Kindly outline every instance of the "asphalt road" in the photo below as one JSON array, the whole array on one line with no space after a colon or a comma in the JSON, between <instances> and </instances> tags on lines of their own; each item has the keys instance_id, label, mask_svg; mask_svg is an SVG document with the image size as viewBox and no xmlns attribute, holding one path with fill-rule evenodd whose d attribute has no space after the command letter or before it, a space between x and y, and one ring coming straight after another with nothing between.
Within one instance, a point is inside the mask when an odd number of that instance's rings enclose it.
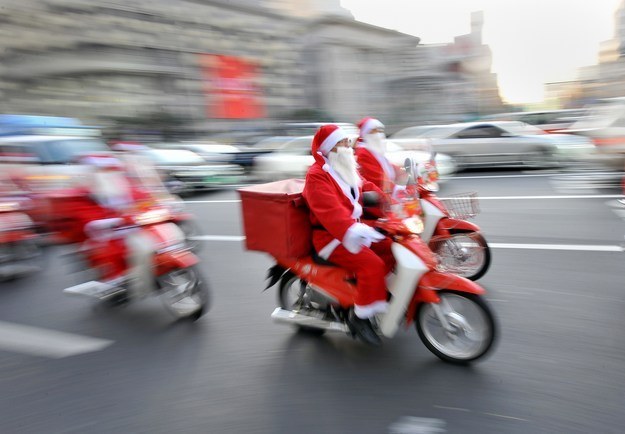
<instances>
[{"instance_id":1,"label":"asphalt road","mask_svg":"<svg viewBox=\"0 0 625 434\"><path fill-rule=\"evenodd\" d=\"M188 198L188 209L198 216L205 240L200 253L203 271L214 293L211 311L197 323L174 323L155 299L114 310L81 299L64 296L60 290L77 282L59 248L49 248L46 268L41 274L0 286L0 433L556 433L622 433L625 422L625 325L624 254L617 250L625 235L624 210L615 201L619 191L588 188L584 183L541 172L473 172L445 181L439 196L477 190L482 213L475 219L494 248L491 271L481 281L500 324L500 338L492 356L468 368L442 363L422 345L413 327L405 330L379 348L369 348L341 334L315 338L297 333L291 327L272 323L269 316L276 304L275 290L262 291L270 257L243 248L238 196L233 190L207 193Z\"/></svg>"}]
</instances>

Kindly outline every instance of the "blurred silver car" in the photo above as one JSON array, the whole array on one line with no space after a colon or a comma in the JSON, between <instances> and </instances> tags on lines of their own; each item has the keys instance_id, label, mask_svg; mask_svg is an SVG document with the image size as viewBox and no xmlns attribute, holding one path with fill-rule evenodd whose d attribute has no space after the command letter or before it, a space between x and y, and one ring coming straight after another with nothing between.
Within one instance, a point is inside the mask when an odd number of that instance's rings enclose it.
<instances>
[{"instance_id":1,"label":"blurred silver car","mask_svg":"<svg viewBox=\"0 0 625 434\"><path fill-rule=\"evenodd\" d=\"M392 136L392 140L406 149L425 150L429 149L446 154L452 157L461 169L472 167L515 166L549 167L562 163L577 162L592 158L596 148L590 139L568 134L548 134L541 129L522 122L482 122L462 123L439 126L429 126L419 129L412 127L398 132ZM413 131L414 135L409 134Z\"/></svg>"},{"instance_id":2,"label":"blurred silver car","mask_svg":"<svg viewBox=\"0 0 625 434\"><path fill-rule=\"evenodd\" d=\"M266 182L289 178L303 178L309 168L314 162L314 158L311 154L311 144L313 136L305 136L303 137L295 138L285 143L272 153L256 157L254 160L253 175L255 179ZM409 157L416 161L426 161L431 157L429 153L422 151L408 151L391 141L387 141L387 158L393 163L403 167L405 159ZM436 154L436 161L439 172L443 176L456 172L456 166L452 158L443 154Z\"/></svg>"},{"instance_id":3,"label":"blurred silver car","mask_svg":"<svg viewBox=\"0 0 625 434\"><path fill-rule=\"evenodd\" d=\"M179 149L146 149L138 152L151 159L159 171L164 177L166 185L170 186L172 193L182 193L200 189L207 189L236 184L242 181L243 175L243 170L240 166L231 164L209 164L203 158L191 151Z\"/></svg>"}]
</instances>

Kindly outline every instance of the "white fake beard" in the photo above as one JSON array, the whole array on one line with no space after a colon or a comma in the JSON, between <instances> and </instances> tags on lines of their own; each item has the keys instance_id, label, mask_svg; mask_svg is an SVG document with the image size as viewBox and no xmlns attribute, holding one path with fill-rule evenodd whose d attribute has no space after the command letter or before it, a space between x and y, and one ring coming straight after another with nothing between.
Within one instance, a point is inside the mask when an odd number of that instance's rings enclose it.
<instances>
[{"instance_id":1,"label":"white fake beard","mask_svg":"<svg viewBox=\"0 0 625 434\"><path fill-rule=\"evenodd\" d=\"M112 172L105 172L101 173L95 173L92 178L92 191L99 203L105 206L115 208L122 208L128 206L132 203L132 199L129 185L123 174Z\"/></svg>"},{"instance_id":2,"label":"white fake beard","mask_svg":"<svg viewBox=\"0 0 625 434\"><path fill-rule=\"evenodd\" d=\"M329 152L328 159L330 165L349 186L356 188L361 185L361 179L358 173L356 160L355 158L353 148L339 147L336 152Z\"/></svg>"},{"instance_id":3,"label":"white fake beard","mask_svg":"<svg viewBox=\"0 0 625 434\"><path fill-rule=\"evenodd\" d=\"M364 140L368 148L381 155L384 155L386 152L386 138L384 133L373 133L371 134L365 134Z\"/></svg>"}]
</instances>

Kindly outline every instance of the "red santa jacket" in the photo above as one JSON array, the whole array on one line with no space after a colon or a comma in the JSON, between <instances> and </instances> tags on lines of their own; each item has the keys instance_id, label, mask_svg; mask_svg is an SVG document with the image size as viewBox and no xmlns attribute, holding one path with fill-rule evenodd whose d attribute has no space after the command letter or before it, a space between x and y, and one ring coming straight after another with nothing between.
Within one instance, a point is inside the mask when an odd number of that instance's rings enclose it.
<instances>
[{"instance_id":1,"label":"red santa jacket","mask_svg":"<svg viewBox=\"0 0 625 434\"><path fill-rule=\"evenodd\" d=\"M313 228L313 245L319 254L327 258L333 249L337 247L343 239L349 227L360 220L362 216L362 191L376 191L383 198L383 193L373 183L363 180L362 187L355 189L353 197L348 185L335 179L329 166L318 161L308 171L303 192L303 196L307 203L310 210L310 217ZM326 247L325 256L320 252Z\"/></svg>"},{"instance_id":2,"label":"red santa jacket","mask_svg":"<svg viewBox=\"0 0 625 434\"><path fill-rule=\"evenodd\" d=\"M393 192L398 173L401 170L398 166L394 165L385 159L388 164L386 171L378 158L386 158L384 157L378 157L371 151L361 144L355 149L355 154L359 167L359 172L364 179L373 183L381 190L389 195Z\"/></svg>"}]
</instances>

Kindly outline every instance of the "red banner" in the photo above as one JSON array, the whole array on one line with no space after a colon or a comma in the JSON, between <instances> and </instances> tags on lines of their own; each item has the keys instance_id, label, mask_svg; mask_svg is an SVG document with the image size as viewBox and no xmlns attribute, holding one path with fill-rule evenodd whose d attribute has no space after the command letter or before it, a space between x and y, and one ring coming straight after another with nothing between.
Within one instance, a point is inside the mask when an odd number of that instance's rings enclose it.
<instances>
[{"instance_id":1,"label":"red banner","mask_svg":"<svg viewBox=\"0 0 625 434\"><path fill-rule=\"evenodd\" d=\"M262 94L255 81L259 75L257 67L254 63L240 57L220 55L202 54L200 61L205 82L204 89L208 100L207 115L210 118L237 119L265 118L265 111L262 99Z\"/></svg>"}]
</instances>

